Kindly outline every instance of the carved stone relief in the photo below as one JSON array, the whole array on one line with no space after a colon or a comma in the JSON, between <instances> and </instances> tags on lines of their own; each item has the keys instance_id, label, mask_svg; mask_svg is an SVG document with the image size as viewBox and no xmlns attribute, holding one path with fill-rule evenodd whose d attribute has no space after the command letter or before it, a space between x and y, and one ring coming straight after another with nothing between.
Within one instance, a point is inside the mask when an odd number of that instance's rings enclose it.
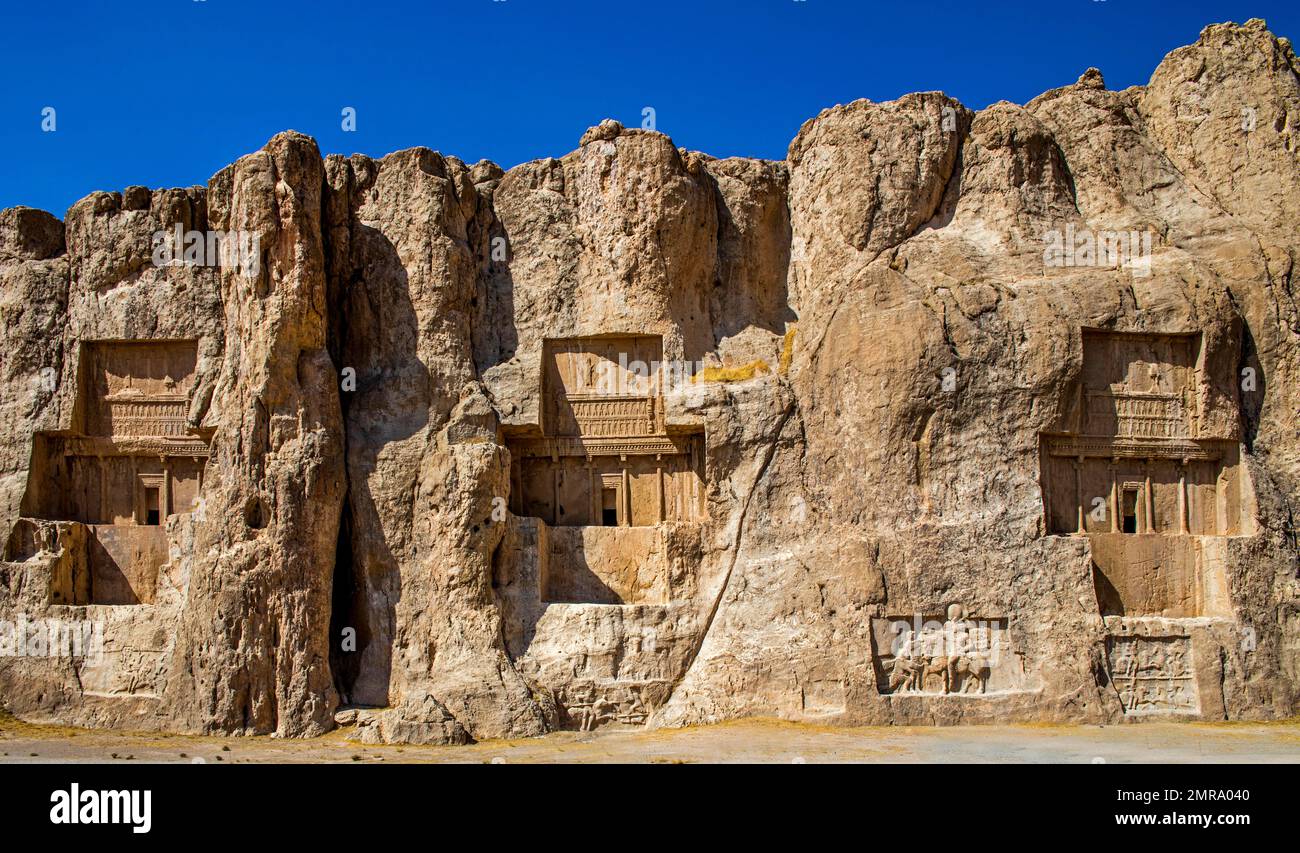
<instances>
[{"instance_id":1,"label":"carved stone relief","mask_svg":"<svg viewBox=\"0 0 1300 853\"><path fill-rule=\"evenodd\" d=\"M1131 715L1167 713L1196 714L1200 712L1199 694L1193 667L1191 643L1189 637L1160 637L1121 636L1108 638L1108 663L1111 682L1118 694L1125 713Z\"/></svg>"},{"instance_id":2,"label":"carved stone relief","mask_svg":"<svg viewBox=\"0 0 1300 853\"><path fill-rule=\"evenodd\" d=\"M591 731L599 727L611 725L641 726L646 722L653 708L649 703L654 701L646 692L643 685L625 681L608 683L584 682L565 687L560 693L559 701L570 727L583 731Z\"/></svg>"},{"instance_id":3,"label":"carved stone relief","mask_svg":"<svg viewBox=\"0 0 1300 853\"><path fill-rule=\"evenodd\" d=\"M1011 645L1007 619L971 619L961 604L949 605L946 618L914 616L873 620L873 634L878 690L884 694L916 694L978 696L1025 688L1024 661Z\"/></svg>"}]
</instances>

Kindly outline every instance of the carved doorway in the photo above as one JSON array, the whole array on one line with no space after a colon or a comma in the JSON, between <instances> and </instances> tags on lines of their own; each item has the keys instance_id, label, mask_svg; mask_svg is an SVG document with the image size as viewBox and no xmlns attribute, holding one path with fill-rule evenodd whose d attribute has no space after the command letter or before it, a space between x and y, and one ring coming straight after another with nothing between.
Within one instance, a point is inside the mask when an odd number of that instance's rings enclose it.
<instances>
[{"instance_id":1,"label":"carved doorway","mask_svg":"<svg viewBox=\"0 0 1300 853\"><path fill-rule=\"evenodd\" d=\"M619 522L618 515L618 494L616 488L602 488L601 493L602 507L601 522L603 526L618 526Z\"/></svg>"},{"instance_id":2,"label":"carved doorway","mask_svg":"<svg viewBox=\"0 0 1300 853\"><path fill-rule=\"evenodd\" d=\"M1121 532L1135 535L1138 531L1138 519L1139 489L1126 486L1121 492Z\"/></svg>"}]
</instances>

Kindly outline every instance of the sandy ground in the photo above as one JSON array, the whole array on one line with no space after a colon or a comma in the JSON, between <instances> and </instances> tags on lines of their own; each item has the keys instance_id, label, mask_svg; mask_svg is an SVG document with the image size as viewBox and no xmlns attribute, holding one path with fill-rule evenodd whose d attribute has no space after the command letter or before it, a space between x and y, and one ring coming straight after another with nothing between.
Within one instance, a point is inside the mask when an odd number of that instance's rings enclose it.
<instances>
[{"instance_id":1,"label":"sandy ground","mask_svg":"<svg viewBox=\"0 0 1300 853\"><path fill-rule=\"evenodd\" d=\"M35 725L0 717L0 763L151 762L201 763L316 762L540 763L553 762L598 763L815 763L838 762L895 763L926 762L951 763L1115 763L1138 762L1211 763L1300 763L1300 720L1269 724L1152 722L1117 726L982 726L939 728L835 728L766 720L751 720L682 730L566 732L525 740L493 741L462 747L365 745L349 740L349 728L311 740L284 740L267 737L221 738L110 732Z\"/></svg>"}]
</instances>

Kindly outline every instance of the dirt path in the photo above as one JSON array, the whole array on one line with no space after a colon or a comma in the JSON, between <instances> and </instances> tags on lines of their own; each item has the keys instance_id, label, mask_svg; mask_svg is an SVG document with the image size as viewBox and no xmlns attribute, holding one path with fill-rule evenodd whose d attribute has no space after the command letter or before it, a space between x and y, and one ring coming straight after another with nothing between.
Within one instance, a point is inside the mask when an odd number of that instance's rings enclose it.
<instances>
[{"instance_id":1,"label":"dirt path","mask_svg":"<svg viewBox=\"0 0 1300 853\"><path fill-rule=\"evenodd\" d=\"M315 762L418 762L451 763L609 762L658 763L741 762L809 763L832 762L932 762L955 763L1014 762L1118 763L1129 762L1208 762L1300 763L1300 721L1266 724L1151 723L1117 726L985 726L942 728L832 728L766 720L754 720L679 730L644 731L564 732L527 740L495 741L462 747L364 745L348 740L350 729L312 740L284 740L267 737L229 738L128 734L34 725L0 718L0 763L132 761L194 763Z\"/></svg>"}]
</instances>

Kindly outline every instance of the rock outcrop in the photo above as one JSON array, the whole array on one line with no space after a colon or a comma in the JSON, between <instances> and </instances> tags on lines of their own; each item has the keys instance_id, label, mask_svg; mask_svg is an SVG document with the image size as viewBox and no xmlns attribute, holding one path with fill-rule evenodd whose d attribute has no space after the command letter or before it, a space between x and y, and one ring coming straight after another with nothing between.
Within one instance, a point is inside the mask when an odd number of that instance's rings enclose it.
<instances>
[{"instance_id":1,"label":"rock outcrop","mask_svg":"<svg viewBox=\"0 0 1300 853\"><path fill-rule=\"evenodd\" d=\"M849 724L1279 718L1300 710L1300 316L1293 279L1300 248L1300 68L1290 44L1256 21L1208 26L1197 43L1169 54L1146 86L1112 92L1096 69L1027 103L972 110L938 92L837 106L804 123L783 162L712 158L608 120L586 132L576 152L506 170L414 148L381 158L321 156L311 138L284 132L197 188L92 193L59 219L27 207L0 211L0 704L24 718L80 725L304 736L354 724L363 740L450 743L610 725L684 725L758 715Z\"/></svg>"}]
</instances>

